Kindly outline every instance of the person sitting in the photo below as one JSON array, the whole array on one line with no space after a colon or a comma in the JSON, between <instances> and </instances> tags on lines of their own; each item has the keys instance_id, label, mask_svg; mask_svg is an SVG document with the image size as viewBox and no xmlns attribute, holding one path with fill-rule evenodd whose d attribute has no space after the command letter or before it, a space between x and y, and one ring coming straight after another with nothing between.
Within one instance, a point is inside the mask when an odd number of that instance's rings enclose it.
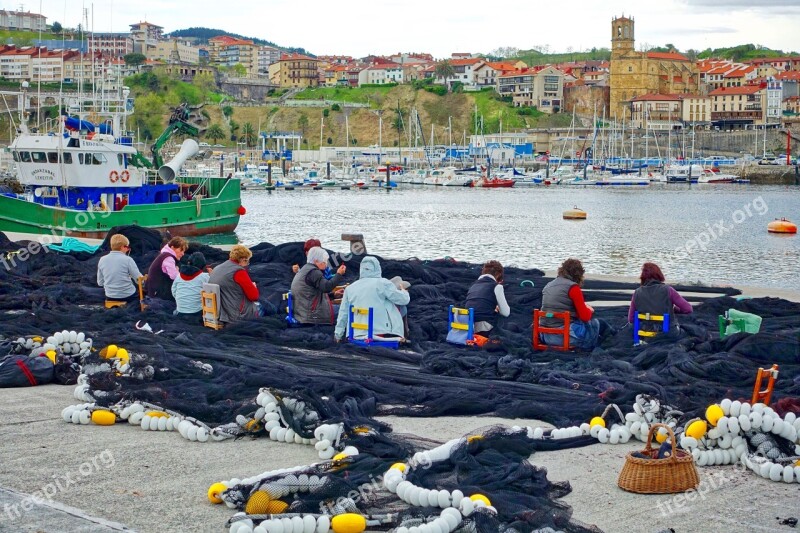
<instances>
[{"instance_id":1,"label":"person sitting","mask_svg":"<svg viewBox=\"0 0 800 533\"><path fill-rule=\"evenodd\" d=\"M177 264L182 258L188 248L188 241L182 237L173 237L161 250L159 254L151 264L148 271L148 276L146 284L147 291L147 295L152 298L157 298L165 300L174 300L172 293L172 286L174 281L178 275L178 269Z\"/></svg>"},{"instance_id":2,"label":"person sitting","mask_svg":"<svg viewBox=\"0 0 800 533\"><path fill-rule=\"evenodd\" d=\"M585 302L581 287L583 283L585 271L581 262L577 259L570 258L564 261L558 270L557 277L547 284L542 290L542 311L551 312L569 312L571 318L570 325L570 347L591 350L599 344L601 336L607 329L611 329L608 323L593 317L594 309ZM550 345L562 345L563 337L559 334L539 334L543 343ZM539 327L554 328L563 327L563 321L556 317L551 318L541 317Z\"/></svg>"},{"instance_id":3,"label":"person sitting","mask_svg":"<svg viewBox=\"0 0 800 533\"><path fill-rule=\"evenodd\" d=\"M317 246L309 249L307 253L307 262L296 274L292 282L291 287L293 302L293 315L295 320L302 324L334 324L334 310L329 294L341 281L346 271L345 265L340 265L333 277L329 279L324 278L323 271L328 268L329 254L323 249Z\"/></svg>"},{"instance_id":4,"label":"person sitting","mask_svg":"<svg viewBox=\"0 0 800 533\"><path fill-rule=\"evenodd\" d=\"M362 259L360 267L360 279L345 288L338 314L334 335L337 342L342 341L348 333L349 327L349 312L351 307L373 309L373 336L390 336L402 338L404 334L403 321L397 305L407 305L410 300L410 295L406 290L397 287L389 280L381 277L382 272L380 264L376 258L371 256L367 256ZM367 330L356 330L353 337L366 337Z\"/></svg>"},{"instance_id":5,"label":"person sitting","mask_svg":"<svg viewBox=\"0 0 800 533\"><path fill-rule=\"evenodd\" d=\"M212 270L208 283L219 285L220 294L219 309L220 321L224 323L230 323L245 319L257 318L260 314L258 305L259 291L256 285L251 279L246 269L253 254L249 249L242 245L235 245L230 249L229 260L217 266Z\"/></svg>"},{"instance_id":6,"label":"person sitting","mask_svg":"<svg viewBox=\"0 0 800 533\"><path fill-rule=\"evenodd\" d=\"M472 285L468 291L464 305L465 308L473 308L474 314L474 333L489 332L497 325L498 315L505 317L510 316L510 308L506 300L502 283L504 270L502 264L495 260L490 260L484 264L478 280Z\"/></svg>"},{"instance_id":7,"label":"person sitting","mask_svg":"<svg viewBox=\"0 0 800 533\"><path fill-rule=\"evenodd\" d=\"M207 271L206 260L203 254L199 252L195 252L189 256L188 261L180 265L179 270L179 274L173 283L171 291L176 303L176 313L184 315L194 315L200 317L202 310L202 299L201 294L204 284L209 282L210 275Z\"/></svg>"},{"instance_id":8,"label":"person sitting","mask_svg":"<svg viewBox=\"0 0 800 533\"><path fill-rule=\"evenodd\" d=\"M654 263L646 262L642 267L640 278L641 286L634 291L628 313L628 322L633 324L636 313L648 313L662 316L670 313L669 330L672 334L678 331L678 321L674 318L674 314L691 314L693 310L692 305L687 301L672 287L664 283L666 279L659 266ZM650 321L642 321L639 328L644 331L662 331L661 324Z\"/></svg>"},{"instance_id":9,"label":"person sitting","mask_svg":"<svg viewBox=\"0 0 800 533\"><path fill-rule=\"evenodd\" d=\"M111 252L98 261L97 285L104 288L105 295L108 300L131 302L138 301L139 297L137 287L134 282L140 278L141 274L134 260L128 255L131 249L129 240L123 234L114 234L110 240Z\"/></svg>"},{"instance_id":10,"label":"person sitting","mask_svg":"<svg viewBox=\"0 0 800 533\"><path fill-rule=\"evenodd\" d=\"M407 307L406 305L398 305L397 307L401 315L403 322L404 336L403 334L404 339L409 340L410 332L408 324ZM407 291L411 285L408 281L403 280L402 276L396 276L390 279L390 280L399 290L403 290Z\"/></svg>"},{"instance_id":11,"label":"person sitting","mask_svg":"<svg viewBox=\"0 0 800 533\"><path fill-rule=\"evenodd\" d=\"M316 247L322 247L320 240L312 238L305 241L303 251L306 256L311 248ZM326 279L330 279L333 277L334 273L329 265L323 270L323 275ZM293 272L296 274L301 268L298 264L294 264L292 267Z\"/></svg>"}]
</instances>

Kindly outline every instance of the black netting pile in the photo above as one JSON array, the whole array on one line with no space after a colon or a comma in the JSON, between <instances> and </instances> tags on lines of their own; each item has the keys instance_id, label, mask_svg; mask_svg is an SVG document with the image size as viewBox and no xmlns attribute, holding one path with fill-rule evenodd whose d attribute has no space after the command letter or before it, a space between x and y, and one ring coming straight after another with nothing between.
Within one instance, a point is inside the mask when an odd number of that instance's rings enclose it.
<instances>
[{"instance_id":1,"label":"black netting pile","mask_svg":"<svg viewBox=\"0 0 800 533\"><path fill-rule=\"evenodd\" d=\"M632 284L589 280L584 287L587 301L618 301L620 306L599 308L596 314L620 330L591 353L532 352L531 347L531 312L541 304L541 291L548 280L541 271L506 268L505 291L513 313L499 324L496 340L483 349L445 344L448 305L461 303L481 266L450 260L382 260L383 277L401 276L411 283L409 313L411 346L401 351L333 344L333 327L286 328L281 300L293 277L290 265L304 261L301 243L255 245L249 273L258 285L269 317L235 324L217 332L197 322L174 317L168 305L155 302L142 314L137 305L104 310L102 289L96 286L96 264L108 248L108 239L97 254L41 252L0 270L0 335L12 339L29 334L47 336L64 329L84 331L99 347L114 343L131 351L132 378L100 372L93 376L92 389L103 391L102 403L143 400L217 426L255 412L254 397L260 387L271 387L314 403L322 419L375 426L375 415L435 416L489 414L540 419L561 427L586 421L612 403L631 406L637 393L651 394L692 416L721 398L749 398L758 366L782 365L774 398L800 397L800 304L772 298L736 300L736 290L725 290L728 296L702 298L702 294L720 293L718 288L676 286L677 291L702 293L693 315L679 318L683 332L634 349L630 327L625 327ZM536 445L523 441L518 449L503 449L490 437L458 459L458 484L471 483L485 491L495 486L501 505L500 520L507 524L525 521L524 530L547 525L569 529L569 509L554 500L570 489L548 483L544 474L517 457L527 457ZM363 471L370 476L407 454L410 441L393 437L382 427L374 442L360 444L376 462ZM763 317L762 330L756 335L739 334L720 340L716 317L731 307ZM163 241L157 233L135 227L118 228L132 241L132 255L143 272L158 253ZM430 470L417 481L444 488L455 483L454 472ZM211 265L227 260L227 252L194 244L189 252L202 251ZM0 257L9 258L28 243L12 243L0 232ZM348 259L346 281L357 280L360 257ZM146 322L156 334L135 328Z\"/></svg>"}]
</instances>

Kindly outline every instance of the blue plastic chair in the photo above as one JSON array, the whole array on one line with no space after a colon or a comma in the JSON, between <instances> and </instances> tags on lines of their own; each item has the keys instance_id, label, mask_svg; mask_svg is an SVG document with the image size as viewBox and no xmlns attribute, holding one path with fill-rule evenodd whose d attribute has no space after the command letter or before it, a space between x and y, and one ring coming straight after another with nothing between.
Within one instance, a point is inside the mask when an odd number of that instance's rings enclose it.
<instances>
[{"instance_id":1,"label":"blue plastic chair","mask_svg":"<svg viewBox=\"0 0 800 533\"><path fill-rule=\"evenodd\" d=\"M301 323L296 320L293 315L293 299L291 291L283 294L282 299L287 302L286 311L287 313L286 320L289 327L294 327L301 326Z\"/></svg>"},{"instance_id":2,"label":"blue plastic chair","mask_svg":"<svg viewBox=\"0 0 800 533\"><path fill-rule=\"evenodd\" d=\"M655 337L660 333L665 333L669 332L670 326L670 316L668 313L663 315L656 315L648 313L639 313L638 311L634 313L633 334L634 345L637 346L642 342L640 337L644 337L651 338ZM661 322L661 331L649 331L641 330L641 321L650 322Z\"/></svg>"},{"instance_id":3,"label":"blue plastic chair","mask_svg":"<svg viewBox=\"0 0 800 533\"><path fill-rule=\"evenodd\" d=\"M450 304L448 314L448 318L449 326L446 341L452 344L467 345L474 341L474 308L458 308Z\"/></svg>"},{"instance_id":4,"label":"blue plastic chair","mask_svg":"<svg viewBox=\"0 0 800 533\"><path fill-rule=\"evenodd\" d=\"M353 344L366 347L383 347L396 349L399 348L400 338L390 338L374 337L374 326L373 308L358 308L354 306L350 306L349 313L348 341ZM364 338L355 338L354 334L356 330L366 330L368 335ZM356 317L367 315L367 323L356 321Z\"/></svg>"}]
</instances>

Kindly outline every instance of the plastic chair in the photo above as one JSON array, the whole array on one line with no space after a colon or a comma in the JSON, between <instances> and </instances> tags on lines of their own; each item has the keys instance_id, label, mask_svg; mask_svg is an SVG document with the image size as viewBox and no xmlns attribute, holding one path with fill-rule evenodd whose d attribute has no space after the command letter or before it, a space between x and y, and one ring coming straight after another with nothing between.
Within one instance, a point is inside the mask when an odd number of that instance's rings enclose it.
<instances>
[{"instance_id":1,"label":"plastic chair","mask_svg":"<svg viewBox=\"0 0 800 533\"><path fill-rule=\"evenodd\" d=\"M123 301L112 300L106 299L104 303L104 307L107 309L110 309L127 305L127 302Z\"/></svg>"},{"instance_id":2,"label":"plastic chair","mask_svg":"<svg viewBox=\"0 0 800 533\"><path fill-rule=\"evenodd\" d=\"M446 341L451 344L468 345L474 342L475 338L474 329L474 308L458 308L450 304L448 314L448 321L449 323Z\"/></svg>"},{"instance_id":3,"label":"plastic chair","mask_svg":"<svg viewBox=\"0 0 800 533\"><path fill-rule=\"evenodd\" d=\"M383 338L374 336L373 322L374 308L358 308L351 306L349 310L349 314L348 341L354 344L367 347L374 346L391 348L395 349L399 348L400 338ZM354 334L356 330L367 330L367 336L364 338L355 338ZM359 316L367 315L367 323L359 322L354 319Z\"/></svg>"},{"instance_id":4,"label":"plastic chair","mask_svg":"<svg viewBox=\"0 0 800 533\"><path fill-rule=\"evenodd\" d=\"M644 337L651 338L655 337L660 333L665 333L669 332L670 326L670 317L669 313L662 315L658 315L647 313L640 313L636 312L634 315L633 332L634 346L638 346L642 342L640 337ZM661 331L649 331L641 329L641 321L652 322L661 322Z\"/></svg>"},{"instance_id":5,"label":"plastic chair","mask_svg":"<svg viewBox=\"0 0 800 533\"><path fill-rule=\"evenodd\" d=\"M302 325L293 317L293 298L290 290L282 295L282 300L287 302L286 309L287 314L286 319L287 323L290 327Z\"/></svg>"},{"instance_id":6,"label":"plastic chair","mask_svg":"<svg viewBox=\"0 0 800 533\"><path fill-rule=\"evenodd\" d=\"M219 285L205 283L201 292L201 301L203 322L204 326L216 330L222 329L224 325L219 319Z\"/></svg>"},{"instance_id":7,"label":"plastic chair","mask_svg":"<svg viewBox=\"0 0 800 533\"><path fill-rule=\"evenodd\" d=\"M763 367L758 369L751 400L751 404L753 404L761 402L768 406L770 402L775 382L779 373L779 368L777 364L773 364L771 368L766 370ZM768 378L766 388L762 390L763 382L763 378Z\"/></svg>"},{"instance_id":8,"label":"plastic chair","mask_svg":"<svg viewBox=\"0 0 800 533\"><path fill-rule=\"evenodd\" d=\"M533 325L532 342L534 350L543 350L552 349L562 351L570 351L570 322L571 318L569 312L554 312L535 309L533 312ZM563 336L563 341L562 345L549 345L541 341L540 334L558 334ZM563 320L564 323L562 328L544 327L539 325L540 318L557 318Z\"/></svg>"}]
</instances>

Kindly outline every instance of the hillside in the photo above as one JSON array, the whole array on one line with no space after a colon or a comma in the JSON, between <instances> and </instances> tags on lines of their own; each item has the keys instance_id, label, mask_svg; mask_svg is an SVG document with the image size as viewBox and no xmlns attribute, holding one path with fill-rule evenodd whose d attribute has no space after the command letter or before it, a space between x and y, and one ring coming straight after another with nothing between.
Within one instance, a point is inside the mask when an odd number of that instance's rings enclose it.
<instances>
[{"instance_id":1,"label":"hillside","mask_svg":"<svg viewBox=\"0 0 800 533\"><path fill-rule=\"evenodd\" d=\"M270 41L258 38L244 36L239 34L228 32L224 30L202 27L190 27L190 28L174 31L168 34L167 37L178 37L196 42L202 44L206 44L210 38L225 35L240 39L253 41L256 45L270 46L293 53L308 54L304 48L293 47L284 47L276 44Z\"/></svg>"},{"instance_id":2,"label":"hillside","mask_svg":"<svg viewBox=\"0 0 800 533\"><path fill-rule=\"evenodd\" d=\"M241 140L245 131L300 131L304 139L302 148L319 149L321 138L323 146L345 146L348 138L353 145L366 146L380 142L378 111L382 113L383 128L381 141L385 146L423 144L422 137L415 141L414 137L419 130L426 143L430 143L432 129L435 143L444 144L450 141L460 143L475 131L475 109L483 124L483 132L490 133L501 131L508 131L539 127L567 127L572 117L565 115L545 115L530 109L515 108L508 102L498 98L492 90L475 93L449 93L442 96L407 85L385 87L308 89L296 97L300 99L369 103L369 108L329 107L283 107L273 104L261 106L231 106L213 91L213 81L198 76L192 84L177 81L164 75L149 73L130 77L125 80L136 100L136 112L128 124L143 137L155 138L163 129L172 110L183 101L195 107L196 125L205 131L201 138L210 144L232 145ZM416 129L409 123L411 113L415 108L419 116L419 124ZM224 136L216 139L209 135L217 126ZM452 136L448 131L448 123L452 123Z\"/></svg>"}]
</instances>

